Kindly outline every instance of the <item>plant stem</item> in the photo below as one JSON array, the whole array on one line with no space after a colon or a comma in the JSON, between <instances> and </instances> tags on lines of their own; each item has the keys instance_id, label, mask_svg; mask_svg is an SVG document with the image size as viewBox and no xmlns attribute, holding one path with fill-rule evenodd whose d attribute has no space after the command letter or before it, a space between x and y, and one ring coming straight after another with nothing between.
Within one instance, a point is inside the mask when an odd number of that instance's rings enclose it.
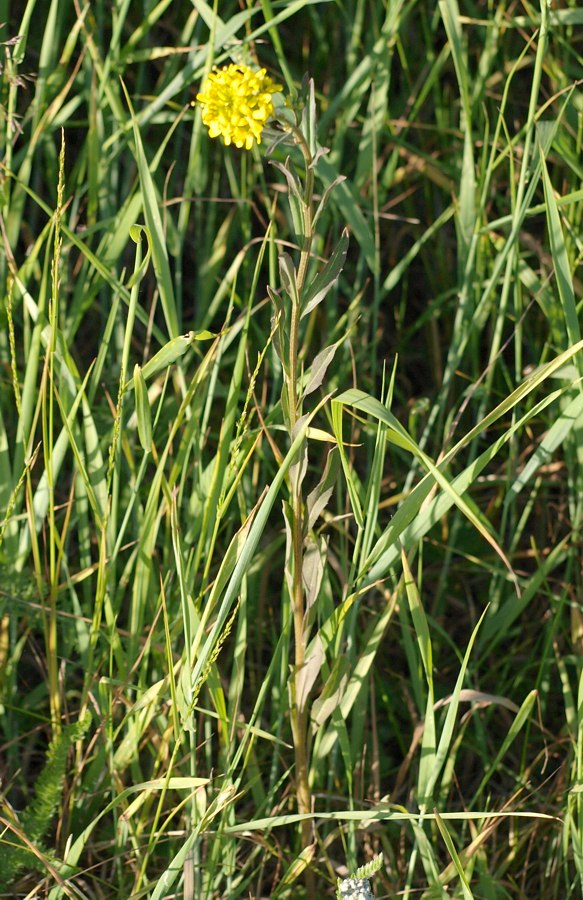
<instances>
[{"instance_id":1,"label":"plant stem","mask_svg":"<svg viewBox=\"0 0 583 900\"><path fill-rule=\"evenodd\" d=\"M314 178L313 168L311 168L312 158L310 150L304 136L299 128L292 129L294 137L302 152L305 164L305 182L303 212L303 225L302 246L296 281L297 297L297 302L292 302L290 322L290 347L288 391L290 414L290 434L293 429L299 416L298 387L299 324L301 315L301 298L305 284L313 240L312 213Z\"/></svg>"},{"instance_id":2,"label":"plant stem","mask_svg":"<svg viewBox=\"0 0 583 900\"><path fill-rule=\"evenodd\" d=\"M304 504L302 490L302 449L299 462L291 471L291 503L292 605L294 624L294 645L295 652L291 704L291 723L295 757L297 807L300 814L309 815L312 811L312 801L309 780L308 739L308 720L305 697L301 698L302 705L298 705L300 678L305 661L309 633L306 620L303 581L304 525ZM302 151L305 163L305 183L303 209L303 231L301 252L296 280L296 296L292 300L290 324L289 375L287 386L289 411L289 433L292 440L295 426L301 415L301 398L299 394L299 329L301 314L301 299L306 280L313 239L312 212L314 176L311 166L312 158L307 142L299 129L293 129L294 136ZM309 819L304 819L301 826L302 845L304 849L311 845L314 839L313 822ZM305 873L305 881L308 897L315 896L315 885L313 873L308 866Z\"/></svg>"}]
</instances>

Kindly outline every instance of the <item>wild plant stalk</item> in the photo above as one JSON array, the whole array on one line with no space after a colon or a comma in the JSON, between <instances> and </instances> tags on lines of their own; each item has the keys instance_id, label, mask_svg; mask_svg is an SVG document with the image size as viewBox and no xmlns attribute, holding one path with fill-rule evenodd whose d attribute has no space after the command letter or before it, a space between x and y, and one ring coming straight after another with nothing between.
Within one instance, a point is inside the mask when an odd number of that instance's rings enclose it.
<instances>
[{"instance_id":1,"label":"wild plant stalk","mask_svg":"<svg viewBox=\"0 0 583 900\"><path fill-rule=\"evenodd\" d=\"M299 813L308 815L313 811L309 778L308 722L308 705L301 702L301 688L302 670L306 663L306 654L309 637L303 579L304 542L305 532L305 504L302 487L304 469L300 461L290 469L291 513L291 560L287 560L291 571L292 584L290 597L294 624L294 672L292 677L290 714L295 756L297 805ZM289 357L288 367L284 366L284 390L287 395L287 406L283 403L284 417L290 440L293 440L294 430L303 410L298 368L301 308L313 240L312 211L314 178L312 165L313 161L309 147L300 129L296 128L292 133L303 154L305 167L305 181L302 208L303 233L300 237L301 243L301 252L296 280L296 290L291 292ZM302 821L302 842L305 849L314 839L313 825L308 818ZM300 460L307 451L302 447Z\"/></svg>"},{"instance_id":2,"label":"wild plant stalk","mask_svg":"<svg viewBox=\"0 0 583 900\"><path fill-rule=\"evenodd\" d=\"M211 137L222 136L226 144L234 143L239 148L251 149L256 139L259 143L265 121L272 115L281 127L274 146L290 139L301 152L304 170L302 182L290 160L278 165L287 181L290 212L300 252L297 269L289 254L281 253L279 260L281 291L268 290L274 306L273 339L284 372L281 402L283 419L291 447L299 438L299 428L306 425L303 408L304 398L319 386L339 342L323 349L312 361L311 374L306 383L300 365L300 323L302 318L314 310L337 281L346 255L347 237L345 232L330 259L309 279L316 218L313 211L315 166L323 151L316 148L315 98L313 82L305 82L303 94L295 109L281 106L277 112L271 97L283 89L271 80L264 69L257 72L244 65L231 65L209 74L197 98L203 109L202 117ZM308 896L314 896L315 886L309 863L315 844L315 832L311 821L312 801L309 777L308 698L324 659L319 637L310 656L308 652L311 628L310 609L317 599L318 590L305 576L305 553L310 524L303 484L307 469L307 438L303 438L289 470L290 501L283 506L287 529L285 572L294 629L294 665L289 687L291 729L294 749L297 808L302 818L301 831ZM322 481L315 492L326 492ZM319 209L321 213L326 198L324 194Z\"/></svg>"},{"instance_id":3,"label":"wild plant stalk","mask_svg":"<svg viewBox=\"0 0 583 900\"><path fill-rule=\"evenodd\" d=\"M290 209L296 230L300 253L297 269L286 253L279 257L282 288L288 299L287 305L276 292L270 291L274 306L274 320L279 323L276 345L282 365L283 375L282 406L284 422L291 444L304 414L304 398L318 385L334 355L335 345L324 349L312 361L312 376L306 381L300 366L300 321L321 302L338 279L346 253L347 237L345 232L330 259L315 273L309 272L315 234L314 195L314 174L320 150L313 151L307 134L316 135L313 82L306 85L304 114L294 123L282 112L279 121L301 152L304 166L303 185L289 161L280 167L288 183ZM295 761L296 796L298 813L306 817L301 823L303 861L306 865L305 879L308 897L316 896L314 876L309 864L315 847L315 830L311 816L313 808L310 784L309 715L309 695L321 668L323 657L318 637L310 656L308 652L312 627L310 615L311 606L317 598L317 590L305 577L306 543L310 529L308 505L303 486L307 468L307 440L299 450L297 461L290 468L290 501L288 509L288 539L286 559L286 573L294 630L294 665L290 685L290 715ZM323 480L316 490L325 493ZM319 208L320 213L325 201L324 197Z\"/></svg>"}]
</instances>

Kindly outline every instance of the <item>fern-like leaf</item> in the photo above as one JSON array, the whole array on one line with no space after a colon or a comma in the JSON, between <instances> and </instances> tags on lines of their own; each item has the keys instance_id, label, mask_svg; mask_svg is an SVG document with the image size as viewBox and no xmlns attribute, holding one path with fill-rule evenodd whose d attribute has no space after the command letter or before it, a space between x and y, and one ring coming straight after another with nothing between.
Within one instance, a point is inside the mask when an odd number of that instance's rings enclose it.
<instances>
[{"instance_id":1,"label":"fern-like leaf","mask_svg":"<svg viewBox=\"0 0 583 900\"><path fill-rule=\"evenodd\" d=\"M53 859L53 855L42 848L42 841L48 830L62 796L62 791L68 753L72 744L83 736L90 723L90 717L88 713L83 720L65 727L55 740L50 744L45 765L35 784L34 797L15 823L17 827L11 834L10 842L6 837L0 837L0 845L3 845L2 854L2 873L4 884L11 884L22 870L27 868L43 871L42 856ZM37 856L14 837L19 832L25 834L28 840L41 851L41 855Z\"/></svg>"}]
</instances>

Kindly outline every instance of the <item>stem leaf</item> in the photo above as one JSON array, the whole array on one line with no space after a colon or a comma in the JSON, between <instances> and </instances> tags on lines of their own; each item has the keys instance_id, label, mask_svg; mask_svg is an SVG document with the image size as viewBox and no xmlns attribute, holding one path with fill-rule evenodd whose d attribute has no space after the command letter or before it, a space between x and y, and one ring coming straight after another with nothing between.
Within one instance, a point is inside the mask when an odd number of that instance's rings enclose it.
<instances>
[{"instance_id":1,"label":"stem leaf","mask_svg":"<svg viewBox=\"0 0 583 900\"><path fill-rule=\"evenodd\" d=\"M337 349L341 341L335 343L326 347L317 354L314 359L310 368L309 379L304 391L304 397L316 390L320 387L327 371L333 359Z\"/></svg>"},{"instance_id":2,"label":"stem leaf","mask_svg":"<svg viewBox=\"0 0 583 900\"><path fill-rule=\"evenodd\" d=\"M301 715L306 706L307 700L310 692L321 670L324 659L324 652L322 643L319 635L316 635L309 652L303 665L296 675L296 701L298 712Z\"/></svg>"},{"instance_id":3,"label":"stem leaf","mask_svg":"<svg viewBox=\"0 0 583 900\"><path fill-rule=\"evenodd\" d=\"M307 528L312 529L318 518L328 504L333 492L336 482L340 460L336 448L332 448L328 455L324 472L321 479L316 486L308 495L306 503L307 513Z\"/></svg>"},{"instance_id":4,"label":"stem leaf","mask_svg":"<svg viewBox=\"0 0 583 900\"><path fill-rule=\"evenodd\" d=\"M336 283L343 268L349 243L348 230L344 229L341 237L329 260L315 277L303 297L301 318L308 315L325 297Z\"/></svg>"},{"instance_id":5,"label":"stem leaf","mask_svg":"<svg viewBox=\"0 0 583 900\"><path fill-rule=\"evenodd\" d=\"M147 388L141 368L137 363L134 368L134 386L136 411L138 434L141 445L145 452L150 452L152 441L152 420Z\"/></svg>"}]
</instances>

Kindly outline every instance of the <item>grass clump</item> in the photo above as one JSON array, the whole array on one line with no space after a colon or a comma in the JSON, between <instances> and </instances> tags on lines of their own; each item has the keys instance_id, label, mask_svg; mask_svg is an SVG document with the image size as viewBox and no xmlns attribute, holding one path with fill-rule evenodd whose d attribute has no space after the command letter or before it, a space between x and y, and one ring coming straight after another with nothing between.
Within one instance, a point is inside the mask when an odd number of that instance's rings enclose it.
<instances>
[{"instance_id":1,"label":"grass clump","mask_svg":"<svg viewBox=\"0 0 583 900\"><path fill-rule=\"evenodd\" d=\"M1 857L9 867L12 896L85 897L332 897L342 888L386 897L578 897L583 869L580 562L582 516L580 268L581 264L581 14L569 3L299 2L78 5L58 1L3 8L0 126L0 316L0 637ZM236 90L240 80L257 88L250 104Z\"/></svg>"}]
</instances>

